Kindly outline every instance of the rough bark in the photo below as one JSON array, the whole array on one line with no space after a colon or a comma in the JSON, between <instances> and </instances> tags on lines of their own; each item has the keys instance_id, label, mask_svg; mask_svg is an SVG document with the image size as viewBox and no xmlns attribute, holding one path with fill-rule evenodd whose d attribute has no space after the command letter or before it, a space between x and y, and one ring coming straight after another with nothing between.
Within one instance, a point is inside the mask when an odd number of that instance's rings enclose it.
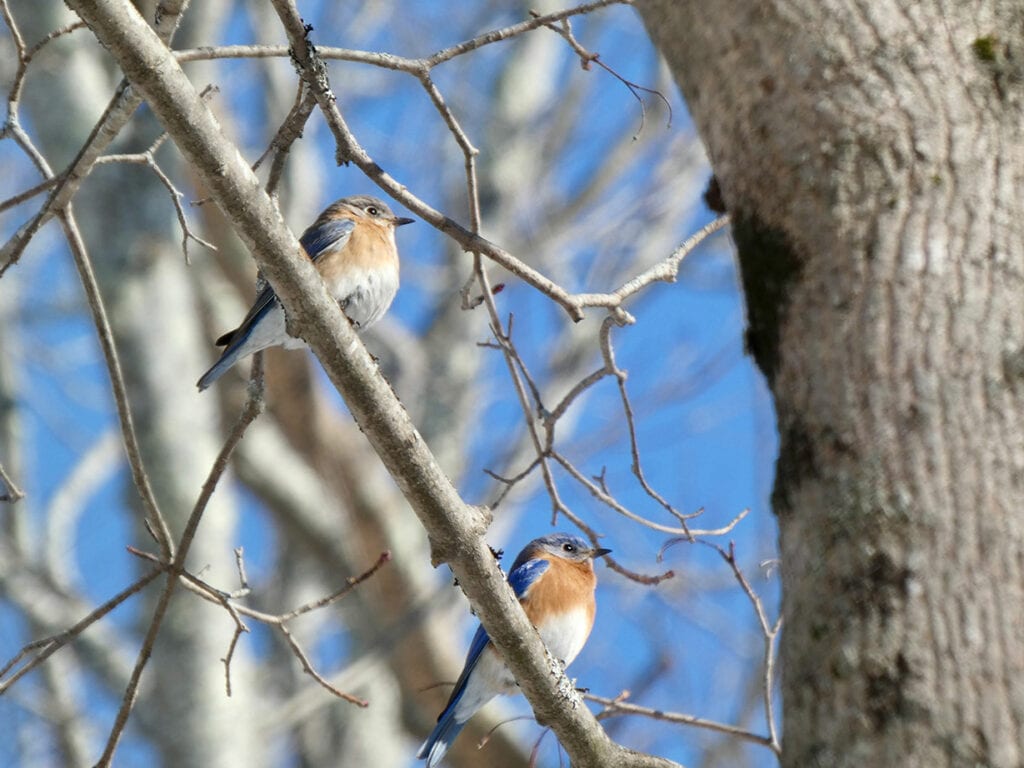
<instances>
[{"instance_id":1,"label":"rough bark","mask_svg":"<svg viewBox=\"0 0 1024 768\"><path fill-rule=\"evenodd\" d=\"M733 221L749 314L748 345L775 394L781 443L773 501L780 525L786 628L782 645L785 765L1017 766L1024 761L1022 538L1024 316L1019 309L1024 281L1024 227L1020 219L1024 149L1020 142L1023 14L1018 3L946 4L935 2L866 3L804 1L700 4L646 0L638 6L674 72L707 147Z\"/></svg>"}]
</instances>

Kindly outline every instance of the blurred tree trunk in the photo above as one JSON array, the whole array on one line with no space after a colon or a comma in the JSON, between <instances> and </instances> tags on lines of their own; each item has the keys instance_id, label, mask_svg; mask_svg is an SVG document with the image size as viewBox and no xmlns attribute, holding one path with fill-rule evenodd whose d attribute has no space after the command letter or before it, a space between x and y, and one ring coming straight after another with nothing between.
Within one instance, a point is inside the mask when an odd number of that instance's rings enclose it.
<instances>
[{"instance_id":1,"label":"blurred tree trunk","mask_svg":"<svg viewBox=\"0 0 1024 768\"><path fill-rule=\"evenodd\" d=\"M705 141L733 223L748 308L748 346L775 394L781 441L773 499L780 526L786 626L782 648L785 766L1016 766L1024 763L1024 700L1019 693L1024 664L1022 577L1024 430L1023 200L1024 150L1020 141L1023 19L1018 3L945 4L934 2L857 3L804 1L700 4L645 0L638 7L670 64Z\"/></svg>"},{"instance_id":2,"label":"blurred tree trunk","mask_svg":"<svg viewBox=\"0 0 1024 768\"><path fill-rule=\"evenodd\" d=\"M220 445L220 430L213 400L198 397L190 380L179 372L201 370L208 356L198 342L201 337L198 308L180 247L181 235L174 222L170 194L143 165L102 167L86 182L75 206L94 265L118 350L143 455L156 497L175 535L181 530ZM253 695L226 698L222 658L231 636L231 624L216 607L183 600L173 602L154 651L149 680L142 687L137 723L153 740L165 765L186 766L229 765L265 766L270 756L256 738L227 738L235 723L251 721L257 693L244 683L251 674L249 651L242 645L231 663L234 685ZM121 74L112 67L104 71L82 46L68 47L65 65L75 78L40 78L26 96L26 106L34 117L49 156L63 163L67 149L79 145L98 116L96 106L106 102ZM214 581L231 585L235 579L230 569L236 519L229 489L224 487L212 499L188 561L196 571L210 563ZM163 130L149 113L139 113L119 140L119 151L143 151ZM18 16L37 25L28 27L30 39L37 39L67 18L62 3L50 2ZM207 14L193 13L178 35L182 41L199 25L216 22ZM63 120L46 120L53 104L68 104ZM160 707L146 705L153 696L162 702ZM110 693L120 699L124 688Z\"/></svg>"}]
</instances>

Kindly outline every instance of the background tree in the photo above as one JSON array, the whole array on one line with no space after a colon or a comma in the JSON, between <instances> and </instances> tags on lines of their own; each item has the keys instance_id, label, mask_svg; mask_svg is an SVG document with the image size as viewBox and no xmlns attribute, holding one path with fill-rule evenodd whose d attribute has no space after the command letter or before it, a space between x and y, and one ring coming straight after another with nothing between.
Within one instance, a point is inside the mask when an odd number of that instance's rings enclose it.
<instances>
[{"instance_id":1,"label":"background tree","mask_svg":"<svg viewBox=\"0 0 1024 768\"><path fill-rule=\"evenodd\" d=\"M942 3L720 3L707 7L651 0L640 7L687 100L707 146L732 220L749 315L748 346L774 392L781 442L772 506L779 517L786 631L782 647L786 765L1014 766L1024 760L1020 679L1024 666L1021 577L1021 440L1022 257L1021 190L1021 6L997 1L960 7Z\"/></svg>"},{"instance_id":2,"label":"background tree","mask_svg":"<svg viewBox=\"0 0 1024 768\"><path fill-rule=\"evenodd\" d=\"M0 269L3 481L27 496L2 508L6 535L0 560L5 658L26 642L77 626L70 647L34 646L1 676L5 762L91 764L98 758L173 765L406 764L448 695L474 622L447 572L430 571L431 549L415 517L431 500L397 489L342 404L305 353L268 353L265 397L233 378L200 397L192 384L211 358L210 340L238 320L252 294L254 275L244 241L275 282L273 215L234 231L239 209L260 204L261 190L230 198L194 153L212 150L198 120L179 133L163 110L183 112L191 103L181 94L155 94L164 65L130 71L133 48L119 37L133 17L116 3L75 3L110 53L59 4L0 2L8 29L3 58L11 93L1 159L11 171ZM673 276L672 249L711 218L698 201L707 170L677 102L673 129L659 98L643 91L644 109L615 74L674 97L632 10L609 7L577 19L573 37L557 15L539 20L501 3L452 18L447 10L369 2L353 13L304 7L348 134L315 87L301 88L285 40L304 74L311 63L293 5L205 4L140 8L180 60L208 106L243 155L257 170L295 232L335 197L387 183L373 165L387 169L406 189L384 188L424 223L402 231L403 288L392 315L365 338L439 465L466 499L495 509L486 541L514 548L553 525L602 534L615 551L617 574L603 568L596 637L571 672L601 698L605 716L625 710L608 700L628 688L635 704L740 724L727 736L640 716L605 721L617 742L693 764L772 764L777 743L764 725L764 656L772 657L772 610L761 628L741 585L772 593L772 584L754 581L758 562L771 557L772 526L763 504L773 440L765 398L738 344L742 315L723 238L686 267L681 285L658 287L653 278ZM454 765L478 764L477 742L486 737L487 765L523 765L539 729L495 724L527 707L510 700L475 722L453 753ZM480 537L452 540L438 534L437 516L428 519L434 555L479 568L459 581L501 605ZM687 524L738 538L737 572L710 546L660 548L684 533L681 511L709 510ZM373 566L386 549L391 558L341 601L281 624L268 618L334 592ZM190 577L166 576L169 560L138 521L163 519ZM324 353L304 304L294 314L337 385L348 343ZM575 759L605 749L559 700L548 697L582 738L566 746ZM86 629L75 623L131 583L145 591ZM251 592L222 604L203 584L230 591L240 586L233 549L241 543ZM232 467L208 500L200 492L227 435ZM350 168L335 167L336 146L357 137L374 162L349 149ZM120 362L105 373L91 323ZM348 401L371 441L382 439L359 401ZM363 710L332 696L326 687L372 702ZM429 213L428 199L465 229ZM304 673L298 647L325 685ZM755 512L733 530L731 521L748 505ZM118 433L134 456L127 473ZM378 48L424 58L381 57ZM121 90L122 67L136 85ZM556 760L548 738L541 759ZM287 304L296 295L274 282ZM125 552L130 544L157 561Z\"/></svg>"}]
</instances>

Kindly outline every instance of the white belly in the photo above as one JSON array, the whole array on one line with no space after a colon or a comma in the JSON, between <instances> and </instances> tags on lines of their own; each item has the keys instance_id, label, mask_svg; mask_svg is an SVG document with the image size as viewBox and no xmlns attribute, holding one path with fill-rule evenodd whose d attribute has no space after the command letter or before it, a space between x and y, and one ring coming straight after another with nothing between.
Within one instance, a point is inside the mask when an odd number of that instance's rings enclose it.
<instances>
[{"instance_id":1,"label":"white belly","mask_svg":"<svg viewBox=\"0 0 1024 768\"><path fill-rule=\"evenodd\" d=\"M364 329L378 320L390 306L399 286L399 274L397 265L393 268L374 270L353 270L341 278L334 281L328 286L331 293L341 306L346 315L358 329Z\"/></svg>"},{"instance_id":2,"label":"white belly","mask_svg":"<svg viewBox=\"0 0 1024 768\"><path fill-rule=\"evenodd\" d=\"M567 666L573 661L582 649L589 635L591 627L591 620L587 611L583 608L566 612L547 619L539 630L541 636L546 646L553 656Z\"/></svg>"}]
</instances>

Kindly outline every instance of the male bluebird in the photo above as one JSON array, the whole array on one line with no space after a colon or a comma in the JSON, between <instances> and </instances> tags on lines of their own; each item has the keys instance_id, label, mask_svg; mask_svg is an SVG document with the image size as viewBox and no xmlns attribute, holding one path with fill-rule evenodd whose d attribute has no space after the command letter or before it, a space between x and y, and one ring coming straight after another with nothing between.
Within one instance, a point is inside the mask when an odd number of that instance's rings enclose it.
<instances>
[{"instance_id":1,"label":"male bluebird","mask_svg":"<svg viewBox=\"0 0 1024 768\"><path fill-rule=\"evenodd\" d=\"M391 304L399 285L399 262L394 233L395 227L410 223L412 219L395 216L386 203L372 196L359 195L341 199L328 206L300 238L300 243L348 318L357 329L364 329L381 317ZM226 347L218 360L197 382L198 390L204 390L240 359L268 347L301 348L306 342L287 334L284 310L269 284L259 293L253 306L238 328L223 335L215 343Z\"/></svg>"},{"instance_id":2,"label":"male bluebird","mask_svg":"<svg viewBox=\"0 0 1024 768\"><path fill-rule=\"evenodd\" d=\"M519 553L508 575L508 581L551 654L566 666L577 656L588 638L594 622L596 607L594 594L596 586L593 559L608 554L611 550L603 548L591 548L582 538L564 533L555 533L533 540ZM438 765L453 741L469 719L495 695L516 693L516 682L493 646L485 629L480 625L473 638L464 666L448 702L432 732L420 748L416 757L427 760L427 768Z\"/></svg>"}]
</instances>

